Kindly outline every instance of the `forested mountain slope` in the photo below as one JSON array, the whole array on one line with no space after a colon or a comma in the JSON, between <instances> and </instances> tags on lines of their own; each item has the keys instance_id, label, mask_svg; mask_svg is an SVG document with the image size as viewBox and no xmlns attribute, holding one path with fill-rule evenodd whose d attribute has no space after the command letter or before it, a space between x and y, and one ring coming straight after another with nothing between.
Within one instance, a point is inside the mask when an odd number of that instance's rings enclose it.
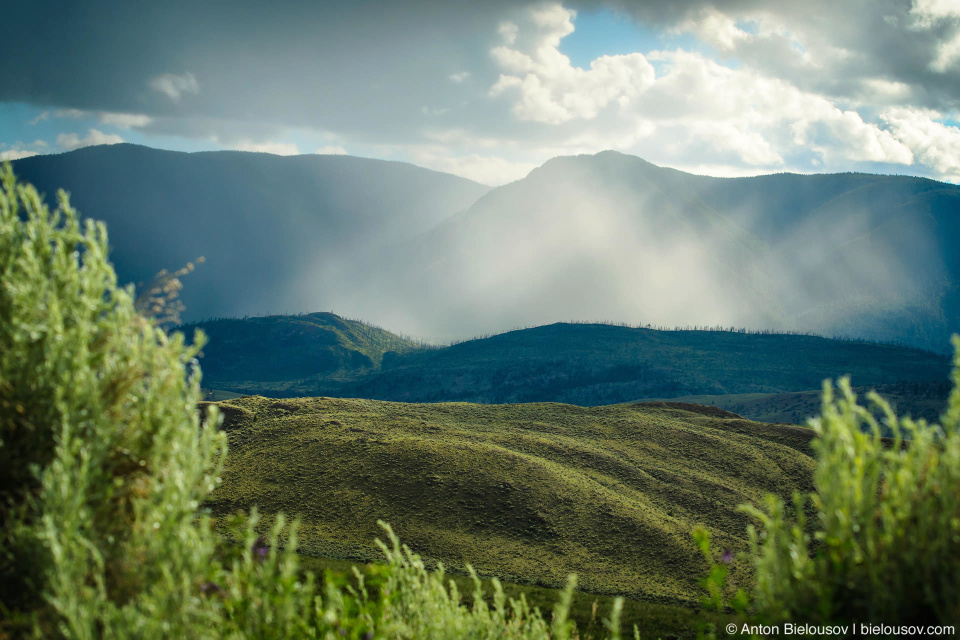
<instances>
[{"instance_id":1,"label":"forested mountain slope","mask_svg":"<svg viewBox=\"0 0 960 640\"><path fill-rule=\"evenodd\" d=\"M460 401L493 403L551 401L583 405L611 404L644 398L710 394L775 393L818 390L823 379L851 375L854 385L869 386L915 383L942 385L948 380L949 362L945 356L911 348L802 335L758 334L713 330L672 331L611 325L558 323L466 341L446 347L424 347L386 331L328 314L313 314L198 323L185 329L202 328L211 339L201 360L207 387L242 393L276 396L335 396L423 402Z\"/></svg>"}]
</instances>

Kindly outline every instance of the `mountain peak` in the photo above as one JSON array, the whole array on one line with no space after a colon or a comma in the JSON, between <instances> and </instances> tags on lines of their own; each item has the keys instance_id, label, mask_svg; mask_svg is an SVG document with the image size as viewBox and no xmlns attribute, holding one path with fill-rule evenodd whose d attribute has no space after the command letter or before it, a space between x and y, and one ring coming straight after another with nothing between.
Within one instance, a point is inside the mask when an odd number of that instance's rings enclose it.
<instances>
[{"instance_id":1,"label":"mountain peak","mask_svg":"<svg viewBox=\"0 0 960 640\"><path fill-rule=\"evenodd\" d=\"M553 180L568 180L574 175L590 174L606 178L634 180L638 175L651 175L664 169L639 157L612 150L605 150L594 154L583 154L567 156L559 156L551 159L530 173L529 177Z\"/></svg>"},{"instance_id":2,"label":"mountain peak","mask_svg":"<svg viewBox=\"0 0 960 640\"><path fill-rule=\"evenodd\" d=\"M629 163L642 166L659 167L637 156L620 152L612 149L608 149L592 154L583 154L564 156L558 156L547 161L541 166L545 166L557 163L579 163L583 164L608 163Z\"/></svg>"}]
</instances>

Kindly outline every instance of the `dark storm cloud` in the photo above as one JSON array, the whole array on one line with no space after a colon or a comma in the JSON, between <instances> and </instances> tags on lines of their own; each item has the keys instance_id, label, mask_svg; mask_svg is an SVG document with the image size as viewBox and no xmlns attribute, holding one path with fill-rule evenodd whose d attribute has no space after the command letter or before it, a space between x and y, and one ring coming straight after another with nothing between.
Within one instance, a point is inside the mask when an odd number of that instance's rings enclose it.
<instances>
[{"instance_id":1,"label":"dark storm cloud","mask_svg":"<svg viewBox=\"0 0 960 640\"><path fill-rule=\"evenodd\" d=\"M469 68L473 79L487 62L486 51L496 35L497 21L512 9L503 2L422 2L418 3L352 2L184 2L144 3L103 0L79 3L40 1L11 6L0 48L0 100L25 102L45 106L146 114L156 117L198 117L258 121L290 126L316 126L374 134L379 141L421 119L424 102L434 95L448 99L487 89L472 82L454 83L449 76ZM179 82L194 82L193 90L163 91Z\"/></svg>"},{"instance_id":2,"label":"dark storm cloud","mask_svg":"<svg viewBox=\"0 0 960 640\"><path fill-rule=\"evenodd\" d=\"M246 111L277 111L280 97L243 89L266 81L265 89L282 82L289 94L282 101L296 104L296 97L322 98L321 103L292 111L303 118L334 112L345 100L324 89L347 91L371 100L404 102L403 87L444 82L449 68L474 65L493 37L498 20L528 2L312 2L304 0L281 2L241 1L137 3L109 0L61 3L41 0L8 6L0 55L6 62L0 70L0 98L80 108L174 114L186 108L222 111L228 106L219 102L214 106L199 96L188 106L160 100L147 81L162 74L191 72L201 79L204 91L237 90L248 102ZM957 65L945 73L929 69L939 45L956 34L957 19L945 19L920 29L910 0L811 1L798 4L758 0L643 2L584 0L566 4L578 9L615 8L646 24L673 27L713 9L733 17L764 15L781 19L786 27L809 48L839 47L850 55L833 61L832 69L805 69L788 55L792 51L785 37L770 38L740 46L735 53L777 75L795 76L812 85L828 85L840 91L846 80L857 75L880 75L912 85L932 107L956 106L959 75Z\"/></svg>"},{"instance_id":3,"label":"dark storm cloud","mask_svg":"<svg viewBox=\"0 0 960 640\"><path fill-rule=\"evenodd\" d=\"M960 107L960 15L947 0L809 0L801 4L763 0L674 1L570 0L563 6L583 12L612 8L651 30L688 32L708 47L701 52L642 52L660 67L653 85L643 60L616 60L583 84L583 74L556 56L557 35L571 32L554 2L500 1L345 2L236 0L147 2L33 0L6 8L0 51L0 102L20 102L51 110L80 110L103 122L125 117L144 136L180 136L237 149L286 141L297 153L329 145L387 155L497 184L516 177L554 155L616 148L674 166L732 173L762 170L856 170L846 159L910 164L913 158L931 165L915 169L954 179L960 174L949 158L960 141L960 132L942 126ZM493 53L498 47L535 61L534 68L513 68ZM791 164L798 152L813 153L820 164ZM519 34L512 45L498 27L510 21ZM311 141L291 145L291 131L310 132ZM537 23L537 12L562 22ZM910 147L897 149L893 135Z\"/></svg>"},{"instance_id":4,"label":"dark storm cloud","mask_svg":"<svg viewBox=\"0 0 960 640\"><path fill-rule=\"evenodd\" d=\"M498 75L487 54L495 40L497 24L530 2L403 2L229 1L141 3L110 0L63 2L43 0L15 4L6 9L4 37L0 43L0 100L91 110L144 113L156 116L198 116L271 121L290 126L320 126L350 130L399 131L422 119L424 106L440 110L483 94ZM670 28L701 19L713 10L739 20L761 15L782 22L787 32L737 42L728 53L768 74L790 80L800 88L858 101L876 90L863 82L878 79L906 84L913 105L950 111L960 106L960 64L939 72L930 68L939 48L957 34L958 19L938 19L923 27L910 1L897 0L787 3L764 0L629 2L622 0L583 0L567 4L576 9L615 8L646 24ZM177 101L150 84L166 74L173 77L191 74L198 84L197 92L184 92ZM793 39L822 59L812 66L797 54ZM469 81L454 84L448 76L468 69Z\"/></svg>"}]
</instances>

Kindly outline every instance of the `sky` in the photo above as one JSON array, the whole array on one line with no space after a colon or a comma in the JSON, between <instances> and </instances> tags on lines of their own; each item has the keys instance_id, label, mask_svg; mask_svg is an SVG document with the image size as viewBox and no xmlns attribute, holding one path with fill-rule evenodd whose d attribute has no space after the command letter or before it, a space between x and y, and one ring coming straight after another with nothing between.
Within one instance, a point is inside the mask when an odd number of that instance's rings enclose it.
<instances>
[{"instance_id":1,"label":"sky","mask_svg":"<svg viewBox=\"0 0 960 640\"><path fill-rule=\"evenodd\" d=\"M856 171L916 175L960 183L960 0L808 0L802 4L769 0L584 1L548 2L432 0L418 2L283 0L172 0L161 2L32 0L5 7L0 62L0 160L67 151L88 145L128 142L181 151L234 149L282 154L339 153L402 161L496 185L516 180L552 157L613 149L681 170L719 176Z\"/></svg>"}]
</instances>

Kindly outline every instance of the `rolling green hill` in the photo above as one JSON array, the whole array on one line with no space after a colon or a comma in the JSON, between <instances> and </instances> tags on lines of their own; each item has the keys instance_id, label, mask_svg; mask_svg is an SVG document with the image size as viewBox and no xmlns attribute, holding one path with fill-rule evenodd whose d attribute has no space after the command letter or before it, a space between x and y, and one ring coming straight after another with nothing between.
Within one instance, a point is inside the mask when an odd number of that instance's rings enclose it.
<instances>
[{"instance_id":1,"label":"rolling green hill","mask_svg":"<svg viewBox=\"0 0 960 640\"><path fill-rule=\"evenodd\" d=\"M799 335L741 333L732 331L670 331L609 325L562 323L515 331L438 348L425 348L388 333L328 313L199 323L211 340L202 360L206 387L241 393L279 397L320 395L420 402L459 401L492 403L556 401L586 406L626 402L644 398L753 393L775 394L819 389L823 379L851 375L854 386L872 386L905 383L938 383L946 382L950 366L946 357L910 348Z\"/></svg>"},{"instance_id":2,"label":"rolling green hill","mask_svg":"<svg viewBox=\"0 0 960 640\"><path fill-rule=\"evenodd\" d=\"M582 590L599 593L615 593L668 602L691 603L699 601L698 577L706 570L689 534L694 524L708 525L719 548L744 549L747 517L735 509L742 502L757 502L769 491L785 497L810 488L813 465L808 444L813 432L796 426L757 424L715 409L670 403L584 408L560 404L483 405L469 404L414 404L323 398L275 399L246 397L220 403L231 447L222 482L209 505L218 519L255 504L266 514L299 514L301 549L305 554L366 560L379 557L371 541L381 534L375 520L388 520L406 544L429 559L461 572L468 561L485 575L549 586L561 585L568 573L577 572ZM736 565L733 572L742 578L746 567Z\"/></svg>"}]
</instances>

